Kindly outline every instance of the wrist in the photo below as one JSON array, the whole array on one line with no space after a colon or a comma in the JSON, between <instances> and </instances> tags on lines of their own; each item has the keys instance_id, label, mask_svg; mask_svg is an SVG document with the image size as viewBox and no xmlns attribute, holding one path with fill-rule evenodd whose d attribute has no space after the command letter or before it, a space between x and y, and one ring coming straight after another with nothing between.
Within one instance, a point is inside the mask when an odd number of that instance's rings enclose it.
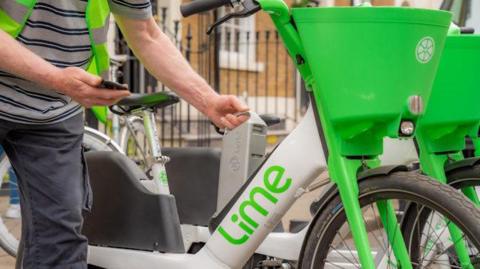
<instances>
[{"instance_id":1,"label":"wrist","mask_svg":"<svg viewBox=\"0 0 480 269\"><path fill-rule=\"evenodd\" d=\"M219 94L209 87L207 91L204 91L204 94L202 98L203 102L202 106L203 108L199 110L204 114L204 115L209 116L211 115L215 108L215 103L217 99L219 96Z\"/></svg>"},{"instance_id":2,"label":"wrist","mask_svg":"<svg viewBox=\"0 0 480 269\"><path fill-rule=\"evenodd\" d=\"M63 80L62 69L56 67L51 70L45 76L45 82L47 87L60 93L65 93L65 89L62 82Z\"/></svg>"}]
</instances>

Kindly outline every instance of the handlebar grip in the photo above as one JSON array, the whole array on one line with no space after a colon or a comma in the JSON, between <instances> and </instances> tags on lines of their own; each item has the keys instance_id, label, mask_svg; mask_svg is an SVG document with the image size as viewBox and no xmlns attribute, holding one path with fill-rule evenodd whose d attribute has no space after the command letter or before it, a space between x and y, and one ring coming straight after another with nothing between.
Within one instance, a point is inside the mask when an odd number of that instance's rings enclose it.
<instances>
[{"instance_id":1,"label":"handlebar grip","mask_svg":"<svg viewBox=\"0 0 480 269\"><path fill-rule=\"evenodd\" d=\"M180 10L181 13L183 17L187 17L191 15L215 9L228 4L231 4L231 0L193 0L192 2L184 4L181 5Z\"/></svg>"}]
</instances>

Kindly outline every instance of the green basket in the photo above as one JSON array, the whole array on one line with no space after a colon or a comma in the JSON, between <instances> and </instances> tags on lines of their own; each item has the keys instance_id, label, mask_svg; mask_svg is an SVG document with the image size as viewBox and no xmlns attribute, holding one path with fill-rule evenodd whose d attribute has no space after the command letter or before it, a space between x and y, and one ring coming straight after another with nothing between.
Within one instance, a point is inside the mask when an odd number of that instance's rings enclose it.
<instances>
[{"instance_id":1,"label":"green basket","mask_svg":"<svg viewBox=\"0 0 480 269\"><path fill-rule=\"evenodd\" d=\"M442 11L392 7L335 7L333 8L301 8L293 9L292 14L305 50L306 57L313 74L316 83L313 87L319 99L326 118L343 140L351 142L358 138L357 145L368 136L375 135L377 139L386 136L397 137L399 125L402 119L416 120L417 116L409 112L408 105L409 97L417 95L422 97L424 103L428 102L432 85L443 48L451 17L450 13ZM342 149L343 153L349 155L357 154L355 147Z\"/></svg>"},{"instance_id":2,"label":"green basket","mask_svg":"<svg viewBox=\"0 0 480 269\"><path fill-rule=\"evenodd\" d=\"M464 145L464 137L467 135L476 135L480 124L480 35L458 35L447 37L444 50L439 67L426 113L418 122L418 131L422 133L426 138L437 142L432 144L434 148L431 148L432 152L443 152L463 149Z\"/></svg>"}]
</instances>

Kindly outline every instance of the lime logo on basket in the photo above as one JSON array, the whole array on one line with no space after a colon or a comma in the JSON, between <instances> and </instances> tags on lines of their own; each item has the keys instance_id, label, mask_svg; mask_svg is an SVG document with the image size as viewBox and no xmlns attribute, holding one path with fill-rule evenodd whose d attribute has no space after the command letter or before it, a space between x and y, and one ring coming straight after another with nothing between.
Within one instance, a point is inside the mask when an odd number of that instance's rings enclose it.
<instances>
[{"instance_id":1,"label":"lime logo on basket","mask_svg":"<svg viewBox=\"0 0 480 269\"><path fill-rule=\"evenodd\" d=\"M432 58L434 54L435 50L435 42L433 38L429 36L422 38L418 43L416 47L416 58L420 63L425 64L429 62Z\"/></svg>"},{"instance_id":2,"label":"lime logo on basket","mask_svg":"<svg viewBox=\"0 0 480 269\"><path fill-rule=\"evenodd\" d=\"M257 217L260 215L264 217L268 216L270 212L266 208L268 203L275 204L279 201L277 196L288 190L292 182L291 178L284 179L285 168L281 166L276 165L267 168L263 176L263 186L256 186L249 191L248 198L240 204L238 212L233 214L231 217L231 223L236 225L245 233L238 237L232 236L231 233L227 232L224 227L219 226L218 231L227 241L234 245L241 245L248 241L250 237L259 226L258 221L250 214L254 212ZM245 210L249 208L250 216ZM263 198L261 203L259 198Z\"/></svg>"}]
</instances>

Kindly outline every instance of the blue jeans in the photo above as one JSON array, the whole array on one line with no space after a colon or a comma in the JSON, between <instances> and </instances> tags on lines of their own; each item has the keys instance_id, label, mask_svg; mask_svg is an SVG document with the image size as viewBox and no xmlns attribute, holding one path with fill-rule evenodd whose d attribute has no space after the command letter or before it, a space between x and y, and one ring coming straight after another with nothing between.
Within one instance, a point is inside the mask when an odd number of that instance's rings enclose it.
<instances>
[{"instance_id":1,"label":"blue jeans","mask_svg":"<svg viewBox=\"0 0 480 269\"><path fill-rule=\"evenodd\" d=\"M8 171L9 177L10 200L10 204L12 205L21 203L20 202L20 199L18 189L17 181L17 177L12 167L9 167ZM2 148L0 145L0 156L4 154L3 146Z\"/></svg>"}]
</instances>

